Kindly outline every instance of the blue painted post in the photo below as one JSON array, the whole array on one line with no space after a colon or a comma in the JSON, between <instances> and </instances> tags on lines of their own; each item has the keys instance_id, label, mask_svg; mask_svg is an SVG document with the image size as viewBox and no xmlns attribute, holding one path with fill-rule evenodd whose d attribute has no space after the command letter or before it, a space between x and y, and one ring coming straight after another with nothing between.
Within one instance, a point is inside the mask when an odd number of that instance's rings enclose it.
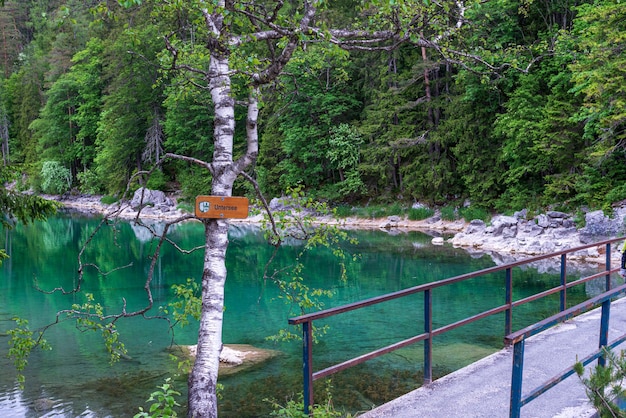
<instances>
[{"instance_id":1,"label":"blue painted post","mask_svg":"<svg viewBox=\"0 0 626 418\"><path fill-rule=\"evenodd\" d=\"M424 384L430 384L432 381L432 337L431 333L432 331L432 300L431 289L424 290L424 332L430 334L424 341Z\"/></svg>"},{"instance_id":2,"label":"blue painted post","mask_svg":"<svg viewBox=\"0 0 626 418\"><path fill-rule=\"evenodd\" d=\"M505 303L508 307L505 312L505 329L504 334L505 336L510 334L512 329L512 268L508 268L504 271L506 272L505 287Z\"/></svg>"},{"instance_id":3,"label":"blue painted post","mask_svg":"<svg viewBox=\"0 0 626 418\"><path fill-rule=\"evenodd\" d=\"M608 338L611 300L607 299L602 303L601 314L601 325L599 341L599 348L601 349L607 346L608 342ZM606 355L601 355L598 359L598 365L605 368L606 362Z\"/></svg>"},{"instance_id":4,"label":"blue painted post","mask_svg":"<svg viewBox=\"0 0 626 418\"><path fill-rule=\"evenodd\" d=\"M561 254L561 280L560 303L560 312L564 311L566 308L567 291L566 287L567 281L566 273L567 269L566 264L567 266L567 261L566 254Z\"/></svg>"},{"instance_id":5,"label":"blue painted post","mask_svg":"<svg viewBox=\"0 0 626 418\"><path fill-rule=\"evenodd\" d=\"M523 339L514 344L513 365L511 387L510 414L510 418L519 418L521 413L522 401L521 402L522 390L523 362L524 362L524 346L525 340Z\"/></svg>"},{"instance_id":6,"label":"blue painted post","mask_svg":"<svg viewBox=\"0 0 626 418\"><path fill-rule=\"evenodd\" d=\"M611 269L611 244L607 242L606 247L606 272L607 270L606 279L606 291L609 291L611 288L611 274L609 273Z\"/></svg>"},{"instance_id":7,"label":"blue painted post","mask_svg":"<svg viewBox=\"0 0 626 418\"><path fill-rule=\"evenodd\" d=\"M312 351L312 325L310 321L306 321L302 323L303 331L303 374L304 380L303 384L304 398L304 414L312 414L311 406L314 405L313 392Z\"/></svg>"}]
</instances>

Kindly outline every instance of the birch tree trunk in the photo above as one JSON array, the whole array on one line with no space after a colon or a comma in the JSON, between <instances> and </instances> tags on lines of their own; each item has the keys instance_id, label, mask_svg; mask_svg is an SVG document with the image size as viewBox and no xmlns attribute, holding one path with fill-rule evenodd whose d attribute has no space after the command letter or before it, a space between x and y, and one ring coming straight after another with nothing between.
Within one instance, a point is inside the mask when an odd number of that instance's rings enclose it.
<instances>
[{"instance_id":1,"label":"birch tree trunk","mask_svg":"<svg viewBox=\"0 0 626 418\"><path fill-rule=\"evenodd\" d=\"M216 389L220 354L222 347L222 328L224 305L224 290L227 272L225 262L226 252L228 244L228 220L212 219L205 221L205 250L202 283L202 307L198 339L197 357L189 377L189 393L188 397L190 417L217 417L217 404ZM211 53L208 84L211 92L215 112L214 133L214 153L211 165L213 174L211 194L217 196L231 196L233 185L238 173L233 162L233 146L235 127L235 103L231 93L231 81L229 75L229 62L227 53L219 53L220 48L215 48ZM215 37L219 36L219 22L214 22ZM258 138L248 138L254 142Z\"/></svg>"},{"instance_id":2,"label":"birch tree trunk","mask_svg":"<svg viewBox=\"0 0 626 418\"><path fill-rule=\"evenodd\" d=\"M189 377L188 411L190 417L217 417L217 401L216 390L219 362L219 357L222 347L222 325L224 305L224 288L226 277L225 256L228 243L228 221L215 219L205 222L205 236L206 242L202 283L202 311L198 336L197 357Z\"/></svg>"}]
</instances>

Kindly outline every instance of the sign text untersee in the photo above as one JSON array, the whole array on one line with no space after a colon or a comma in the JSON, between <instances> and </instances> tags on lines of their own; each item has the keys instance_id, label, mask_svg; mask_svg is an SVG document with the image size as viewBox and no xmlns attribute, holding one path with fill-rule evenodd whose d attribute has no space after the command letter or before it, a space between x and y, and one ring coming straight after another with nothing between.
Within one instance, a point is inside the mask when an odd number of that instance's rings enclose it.
<instances>
[{"instance_id":1,"label":"sign text untersee","mask_svg":"<svg viewBox=\"0 0 626 418\"><path fill-rule=\"evenodd\" d=\"M195 216L199 218L238 218L242 219L248 217L248 213L249 203L247 198L243 197L211 196L197 196L195 206Z\"/></svg>"}]
</instances>

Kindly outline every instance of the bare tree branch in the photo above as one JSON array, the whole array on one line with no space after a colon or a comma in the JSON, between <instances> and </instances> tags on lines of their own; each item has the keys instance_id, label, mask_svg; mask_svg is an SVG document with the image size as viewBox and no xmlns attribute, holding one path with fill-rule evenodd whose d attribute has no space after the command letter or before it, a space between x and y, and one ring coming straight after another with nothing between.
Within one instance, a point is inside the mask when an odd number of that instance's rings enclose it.
<instances>
[{"instance_id":1,"label":"bare tree branch","mask_svg":"<svg viewBox=\"0 0 626 418\"><path fill-rule=\"evenodd\" d=\"M199 166L205 168L211 172L211 174L214 174L214 170L212 164L206 162L202 160L187 156L170 153L166 153L158 164L160 164L164 161L168 159L176 159L188 162Z\"/></svg>"}]
</instances>

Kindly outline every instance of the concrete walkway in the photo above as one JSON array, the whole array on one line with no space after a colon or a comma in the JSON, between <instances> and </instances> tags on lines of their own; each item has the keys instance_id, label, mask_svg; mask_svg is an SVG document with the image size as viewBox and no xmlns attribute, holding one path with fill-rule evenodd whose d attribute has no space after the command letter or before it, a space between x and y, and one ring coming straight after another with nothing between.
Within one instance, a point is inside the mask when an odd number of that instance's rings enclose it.
<instances>
[{"instance_id":1,"label":"concrete walkway","mask_svg":"<svg viewBox=\"0 0 626 418\"><path fill-rule=\"evenodd\" d=\"M509 416L512 357L512 346L435 381L430 385L418 389L359 416L363 418L448 418L452 417L475 418L504 418ZM523 392L524 395L574 364L578 358L583 359L598 348L600 321L600 307L572 320L554 327L527 340L525 344ZM596 412L588 400L583 386L574 374L521 408L521 416L525 418L580 418L593 417ZM609 343L626 332L626 297L612 303L610 320ZM614 351L626 349L626 342ZM586 368L594 367L598 363L594 362Z\"/></svg>"}]
</instances>

